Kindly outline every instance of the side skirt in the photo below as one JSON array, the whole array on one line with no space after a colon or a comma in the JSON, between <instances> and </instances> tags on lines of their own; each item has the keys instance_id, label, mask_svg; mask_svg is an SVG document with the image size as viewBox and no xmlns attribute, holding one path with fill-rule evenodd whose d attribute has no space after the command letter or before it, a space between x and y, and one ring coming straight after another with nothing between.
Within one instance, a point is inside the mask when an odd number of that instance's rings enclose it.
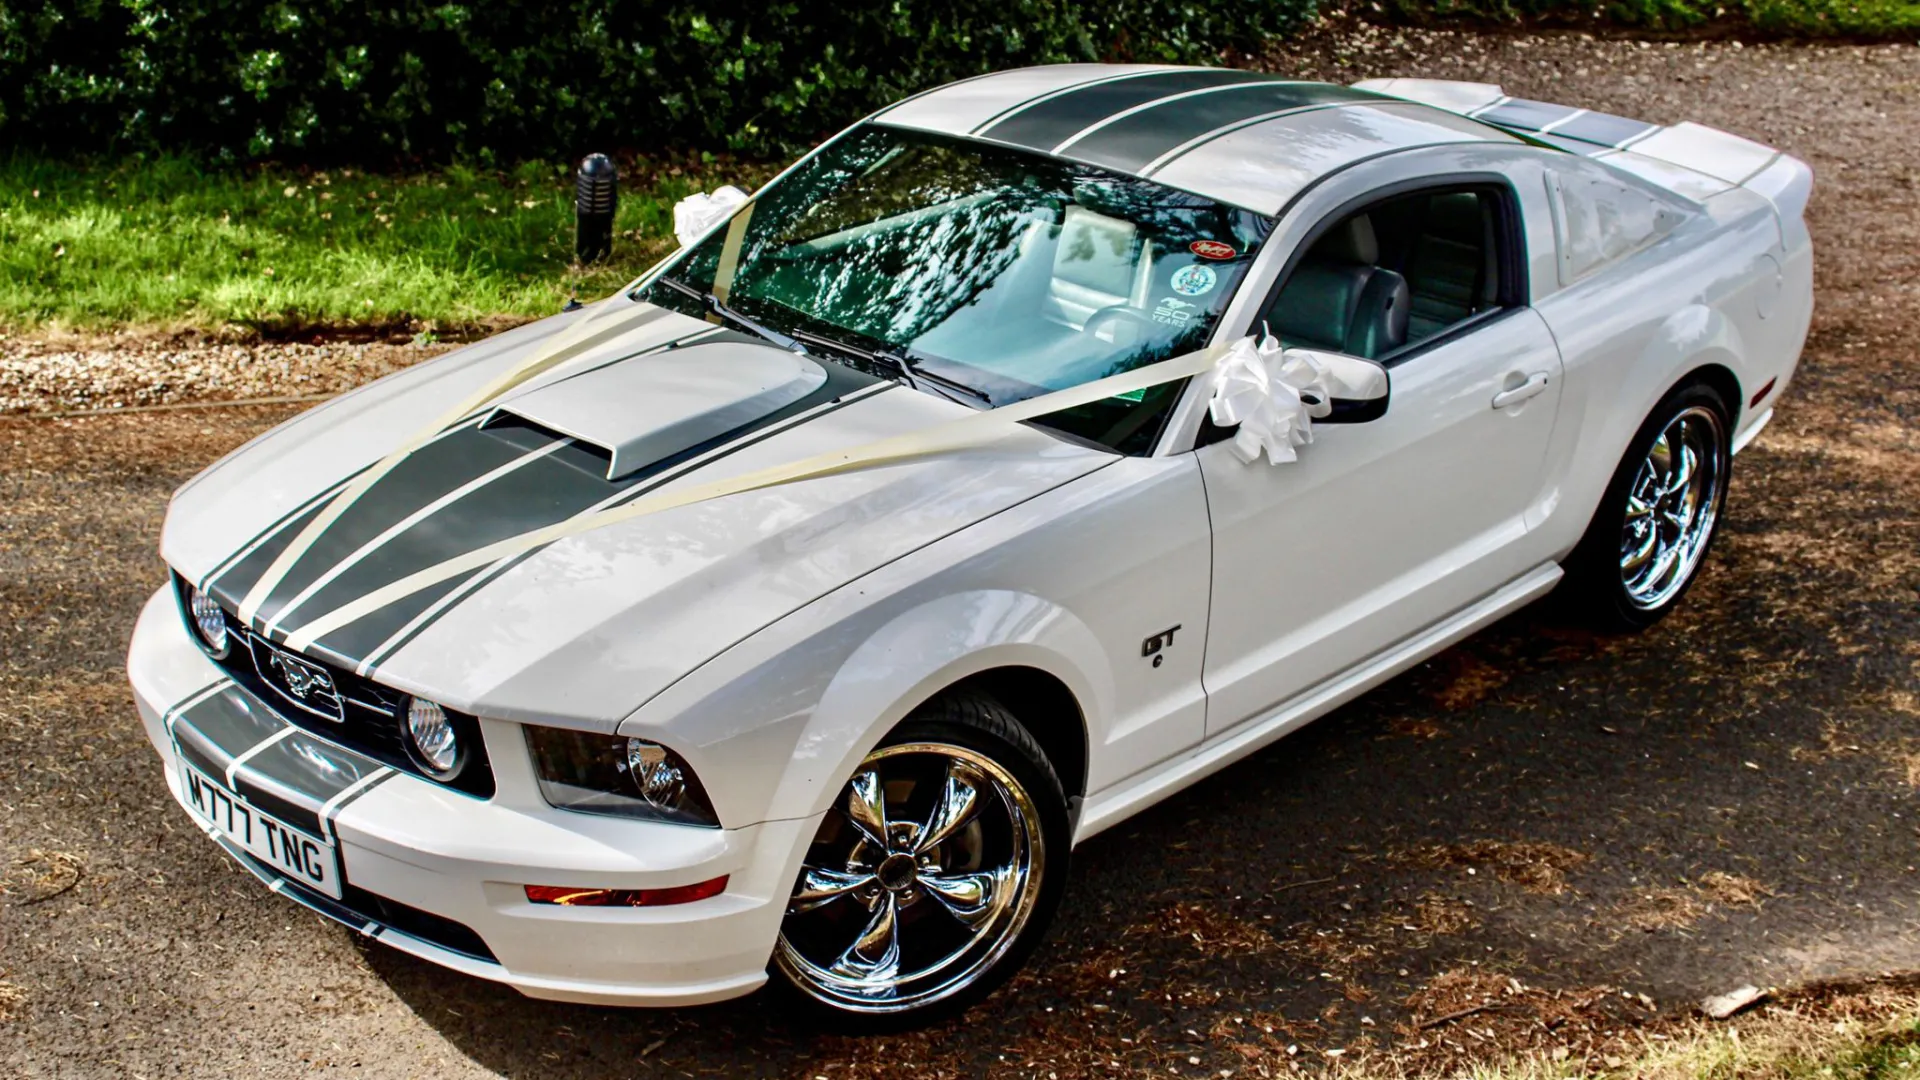
<instances>
[{"instance_id":1,"label":"side skirt","mask_svg":"<svg viewBox=\"0 0 1920 1080\"><path fill-rule=\"evenodd\" d=\"M1564 574L1556 563L1544 563L1472 605L1310 689L1267 714L1244 723L1205 742L1183 756L1152 767L1087 799L1079 816L1074 837L1075 845L1199 780L1272 743L1551 591Z\"/></svg>"}]
</instances>

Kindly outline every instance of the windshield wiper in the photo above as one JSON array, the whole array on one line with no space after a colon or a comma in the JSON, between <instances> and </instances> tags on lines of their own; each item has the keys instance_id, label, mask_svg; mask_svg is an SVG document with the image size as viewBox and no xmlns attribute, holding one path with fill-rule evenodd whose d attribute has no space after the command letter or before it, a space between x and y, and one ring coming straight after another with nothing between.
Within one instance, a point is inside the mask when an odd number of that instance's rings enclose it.
<instances>
[{"instance_id":1,"label":"windshield wiper","mask_svg":"<svg viewBox=\"0 0 1920 1080\"><path fill-rule=\"evenodd\" d=\"M990 396L984 391L931 372L911 357L887 350L872 350L798 330L795 335L805 342L809 342L850 355L865 362L891 369L895 378L963 403L992 404Z\"/></svg>"},{"instance_id":2,"label":"windshield wiper","mask_svg":"<svg viewBox=\"0 0 1920 1080\"><path fill-rule=\"evenodd\" d=\"M722 319L757 335L774 344L805 356L808 351L805 345L794 337L768 327L728 306L712 293L699 291L672 278L664 277L657 278L658 282L704 305L708 310Z\"/></svg>"}]
</instances>

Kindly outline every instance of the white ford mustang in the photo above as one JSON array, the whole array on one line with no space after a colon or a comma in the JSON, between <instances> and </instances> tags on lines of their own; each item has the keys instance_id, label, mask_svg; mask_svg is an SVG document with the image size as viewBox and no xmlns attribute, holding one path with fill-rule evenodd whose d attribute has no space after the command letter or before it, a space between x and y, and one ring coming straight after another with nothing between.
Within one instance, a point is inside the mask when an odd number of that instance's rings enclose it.
<instances>
[{"instance_id":1,"label":"white ford mustang","mask_svg":"<svg viewBox=\"0 0 1920 1080\"><path fill-rule=\"evenodd\" d=\"M343 396L258 438L179 490L161 545L174 576L140 616L128 663L142 716L175 798L220 845L276 891L412 954L546 998L625 1004L691 1004L749 993L775 972L804 1002L861 1027L914 1022L977 1001L1021 964L1055 911L1074 844L1299 726L1562 583L1605 625L1645 627L1676 604L1707 555L1735 453L1765 425L1795 366L1811 316L1810 170L1771 148L1691 123L1668 127L1502 95L1497 86L1398 79L1344 88L1227 69L1067 66L998 73L908 99L843 132L716 222L630 289L597 305L511 331Z\"/></svg>"}]
</instances>

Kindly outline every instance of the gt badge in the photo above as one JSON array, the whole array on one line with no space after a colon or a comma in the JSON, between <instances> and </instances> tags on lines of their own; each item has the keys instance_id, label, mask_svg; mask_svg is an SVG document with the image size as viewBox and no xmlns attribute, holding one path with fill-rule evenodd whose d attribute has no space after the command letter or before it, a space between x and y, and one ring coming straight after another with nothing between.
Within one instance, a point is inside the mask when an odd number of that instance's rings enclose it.
<instances>
[{"instance_id":1,"label":"gt badge","mask_svg":"<svg viewBox=\"0 0 1920 1080\"><path fill-rule=\"evenodd\" d=\"M1170 648L1174 641L1176 632L1182 628L1180 623L1175 625L1145 639L1142 646L1142 658L1151 657L1153 666L1160 667L1164 659L1161 654L1164 649Z\"/></svg>"}]
</instances>

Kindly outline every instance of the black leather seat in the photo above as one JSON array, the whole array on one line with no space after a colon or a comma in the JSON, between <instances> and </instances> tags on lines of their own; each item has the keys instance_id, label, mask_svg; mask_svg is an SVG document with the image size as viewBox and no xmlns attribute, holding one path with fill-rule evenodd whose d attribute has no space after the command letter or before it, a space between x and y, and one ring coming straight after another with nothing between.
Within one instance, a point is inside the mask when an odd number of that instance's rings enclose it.
<instances>
[{"instance_id":1,"label":"black leather seat","mask_svg":"<svg viewBox=\"0 0 1920 1080\"><path fill-rule=\"evenodd\" d=\"M1285 343L1374 359L1404 343L1407 337L1410 302L1409 284L1401 274L1379 266L1379 247L1370 218L1362 213L1341 223L1317 242L1292 273L1268 314L1269 329Z\"/></svg>"},{"instance_id":2,"label":"black leather seat","mask_svg":"<svg viewBox=\"0 0 1920 1080\"><path fill-rule=\"evenodd\" d=\"M1489 307L1497 291L1491 217L1485 213L1480 196L1466 192L1431 197L1403 267L1412 298L1408 338L1416 342Z\"/></svg>"}]
</instances>

